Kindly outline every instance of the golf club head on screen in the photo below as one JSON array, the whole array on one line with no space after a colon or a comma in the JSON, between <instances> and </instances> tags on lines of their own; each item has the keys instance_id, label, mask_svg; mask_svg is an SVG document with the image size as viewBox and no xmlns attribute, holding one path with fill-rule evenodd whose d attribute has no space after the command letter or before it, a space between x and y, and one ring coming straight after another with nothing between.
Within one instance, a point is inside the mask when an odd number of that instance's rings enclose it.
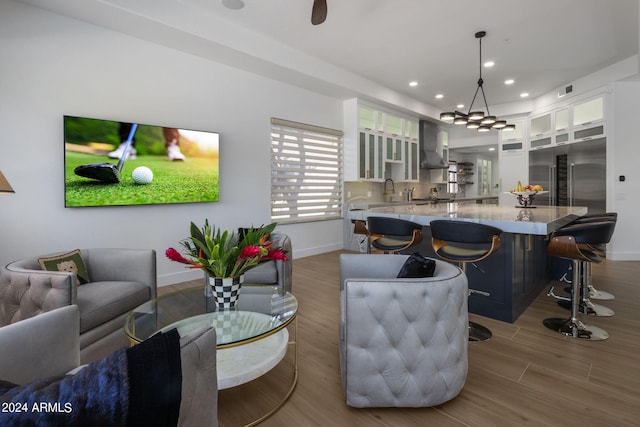
<instances>
[{"instance_id":1,"label":"golf club head on screen","mask_svg":"<svg viewBox=\"0 0 640 427\"><path fill-rule=\"evenodd\" d=\"M74 171L76 175L109 183L120 183L120 171L114 164L103 162L105 163L96 163L81 165L75 168Z\"/></svg>"},{"instance_id":2,"label":"golf club head on screen","mask_svg":"<svg viewBox=\"0 0 640 427\"><path fill-rule=\"evenodd\" d=\"M109 183L119 183L121 178L121 171L138 125L133 123L124 148L117 166L105 162L80 165L73 170L76 175Z\"/></svg>"}]
</instances>

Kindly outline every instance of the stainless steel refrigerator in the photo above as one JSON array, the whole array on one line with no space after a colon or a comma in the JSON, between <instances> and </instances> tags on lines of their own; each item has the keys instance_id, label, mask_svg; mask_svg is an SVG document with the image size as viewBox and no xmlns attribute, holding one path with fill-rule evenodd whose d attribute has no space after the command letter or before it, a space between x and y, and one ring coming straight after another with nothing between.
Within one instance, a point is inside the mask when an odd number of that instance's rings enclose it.
<instances>
[{"instance_id":1,"label":"stainless steel refrigerator","mask_svg":"<svg viewBox=\"0 0 640 427\"><path fill-rule=\"evenodd\" d=\"M541 184L548 193L536 195L534 206L588 206L588 213L604 213L606 209L606 138L599 138L585 141L555 147L529 151L529 184Z\"/></svg>"}]
</instances>

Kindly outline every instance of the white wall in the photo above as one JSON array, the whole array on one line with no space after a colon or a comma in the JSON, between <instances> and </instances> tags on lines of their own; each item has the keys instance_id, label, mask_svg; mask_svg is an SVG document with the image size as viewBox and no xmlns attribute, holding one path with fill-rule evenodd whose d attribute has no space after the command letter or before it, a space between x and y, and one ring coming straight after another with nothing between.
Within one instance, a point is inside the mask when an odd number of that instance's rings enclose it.
<instances>
[{"instance_id":1,"label":"white wall","mask_svg":"<svg viewBox=\"0 0 640 427\"><path fill-rule=\"evenodd\" d=\"M618 219L608 254L609 258L616 260L640 260L640 228L638 224L638 213L640 209L640 170L639 166L640 152L640 134L637 127L638 103L640 96L640 76L633 79L614 83L613 102L615 113L613 117L613 129L615 144L608 146L607 159L607 168L610 185L607 189L609 211L614 211L619 213ZM624 176L625 180L620 182L620 176Z\"/></svg>"},{"instance_id":2,"label":"white wall","mask_svg":"<svg viewBox=\"0 0 640 427\"><path fill-rule=\"evenodd\" d=\"M144 247L158 250L158 274L161 285L201 276L197 273L185 273L183 266L164 259L164 250L187 236L190 221L202 222L206 218L216 225L228 228L269 222L270 186L270 116L337 129L342 129L342 100L317 94L197 57L19 3L0 1L0 126L2 130L0 167L17 193L0 199L0 265L25 256L85 247ZM204 204L96 208L64 208L64 173L63 118L65 114L221 132L220 203ZM281 230L291 235L296 257L342 248L342 220L301 225L281 226Z\"/></svg>"}]
</instances>

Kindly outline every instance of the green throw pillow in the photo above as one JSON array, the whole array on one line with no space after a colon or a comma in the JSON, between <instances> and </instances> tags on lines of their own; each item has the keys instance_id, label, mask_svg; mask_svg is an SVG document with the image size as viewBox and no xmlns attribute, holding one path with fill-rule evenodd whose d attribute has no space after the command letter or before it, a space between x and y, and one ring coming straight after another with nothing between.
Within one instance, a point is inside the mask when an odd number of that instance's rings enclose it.
<instances>
[{"instance_id":1,"label":"green throw pillow","mask_svg":"<svg viewBox=\"0 0 640 427\"><path fill-rule=\"evenodd\" d=\"M82 257L79 249L76 250L66 253L48 257L38 258L38 261L42 269L48 271L58 271L71 272L75 273L81 285L90 282L86 266Z\"/></svg>"}]
</instances>

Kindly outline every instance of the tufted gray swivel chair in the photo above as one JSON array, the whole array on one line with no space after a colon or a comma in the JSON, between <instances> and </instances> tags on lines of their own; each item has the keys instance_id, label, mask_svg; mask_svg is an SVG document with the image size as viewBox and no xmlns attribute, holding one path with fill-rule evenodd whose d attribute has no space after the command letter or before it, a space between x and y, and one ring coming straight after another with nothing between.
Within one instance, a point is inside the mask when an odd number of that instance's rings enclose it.
<instances>
[{"instance_id":1,"label":"tufted gray swivel chair","mask_svg":"<svg viewBox=\"0 0 640 427\"><path fill-rule=\"evenodd\" d=\"M468 366L467 351L468 332L467 279L460 268L437 259L434 278L395 278L408 255L389 256L378 254L342 254L340 258L341 293L340 359L343 388L348 406L359 407L423 407L439 405L452 399L459 394L466 380Z\"/></svg>"}]
</instances>

